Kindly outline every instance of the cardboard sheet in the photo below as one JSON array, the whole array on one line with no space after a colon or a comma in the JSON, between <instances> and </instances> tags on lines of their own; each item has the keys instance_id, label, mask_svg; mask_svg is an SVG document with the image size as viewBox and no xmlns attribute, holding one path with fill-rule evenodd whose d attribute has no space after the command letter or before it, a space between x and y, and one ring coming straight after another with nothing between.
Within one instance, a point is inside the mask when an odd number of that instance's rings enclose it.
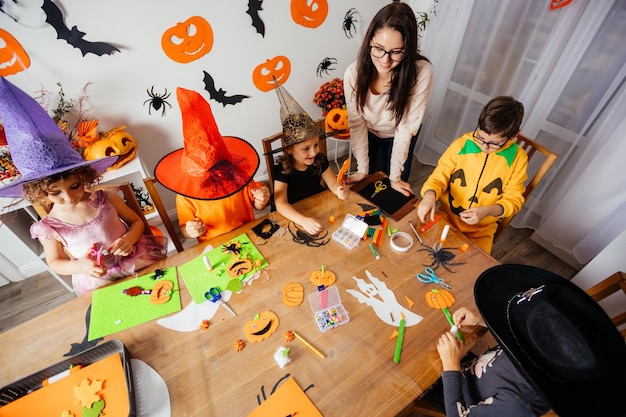
<instances>
[{"instance_id":1,"label":"cardboard sheet","mask_svg":"<svg viewBox=\"0 0 626 417\"><path fill-rule=\"evenodd\" d=\"M152 279L154 273L149 274L95 290L92 296L92 302L88 340L92 340L109 335L181 310L181 303L176 268L172 267L165 270L164 278ZM137 286L146 290L150 290L161 280L168 280L172 282L171 298L163 304L152 304L150 294L142 294L132 297L123 293L125 289Z\"/></svg>"},{"instance_id":2,"label":"cardboard sheet","mask_svg":"<svg viewBox=\"0 0 626 417\"><path fill-rule=\"evenodd\" d=\"M121 362L120 355L116 353L70 374L63 378L14 401L0 408L0 417L22 417L26 416L41 417L61 417L65 411L69 411L76 417L82 416L82 407L78 398L74 395L76 387L80 385L87 379L91 382L96 381L103 381L101 390L97 391L98 396L104 400L104 411L107 416L117 416L124 417L130 415L130 405L124 370Z\"/></svg>"},{"instance_id":3,"label":"cardboard sheet","mask_svg":"<svg viewBox=\"0 0 626 417\"><path fill-rule=\"evenodd\" d=\"M251 413L248 417L284 417L288 416L307 417L323 417L322 415L310 399L293 378L289 378L285 383L278 388L274 393Z\"/></svg>"},{"instance_id":4,"label":"cardboard sheet","mask_svg":"<svg viewBox=\"0 0 626 417\"><path fill-rule=\"evenodd\" d=\"M415 204L418 200L416 196L412 195L408 197L391 188L389 179L383 172L377 172L367 177L362 181L351 186L351 190L358 193L369 201L374 205L381 208L386 215L396 221L399 221L415 209ZM375 191L375 185L377 181L382 181L386 188L377 193L372 197Z\"/></svg>"}]
</instances>

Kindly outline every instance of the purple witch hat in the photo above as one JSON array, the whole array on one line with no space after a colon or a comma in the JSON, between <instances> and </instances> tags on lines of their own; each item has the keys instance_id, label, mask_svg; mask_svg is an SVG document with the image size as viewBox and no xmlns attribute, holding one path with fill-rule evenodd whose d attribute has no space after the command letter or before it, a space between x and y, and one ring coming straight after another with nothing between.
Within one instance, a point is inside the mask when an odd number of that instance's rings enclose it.
<instances>
[{"instance_id":1,"label":"purple witch hat","mask_svg":"<svg viewBox=\"0 0 626 417\"><path fill-rule=\"evenodd\" d=\"M0 81L0 116L4 125L8 146L14 164L22 176L7 185L0 188L0 197L22 197L22 185L29 182L83 166L91 166L100 174L117 161L118 156L114 156L95 160L87 161L75 150L66 136L40 105L31 97L2 77Z\"/></svg>"}]
</instances>

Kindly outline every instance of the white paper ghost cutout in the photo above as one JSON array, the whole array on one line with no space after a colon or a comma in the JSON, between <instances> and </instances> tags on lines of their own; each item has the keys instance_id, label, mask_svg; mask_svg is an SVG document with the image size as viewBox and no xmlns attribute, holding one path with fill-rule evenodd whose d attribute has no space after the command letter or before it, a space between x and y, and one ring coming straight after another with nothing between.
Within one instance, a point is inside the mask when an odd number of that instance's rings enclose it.
<instances>
[{"instance_id":1,"label":"white paper ghost cutout","mask_svg":"<svg viewBox=\"0 0 626 417\"><path fill-rule=\"evenodd\" d=\"M352 289L346 289L347 292L357 298L360 303L368 305L372 307L377 316L384 322L390 325L399 326L402 312L405 319L405 326L412 326L417 324L422 321L423 317L411 311L399 304L393 291L389 290L384 282L373 276L367 269L365 272L372 284L367 283L364 279L353 277L357 283L358 288L363 292Z\"/></svg>"}]
</instances>

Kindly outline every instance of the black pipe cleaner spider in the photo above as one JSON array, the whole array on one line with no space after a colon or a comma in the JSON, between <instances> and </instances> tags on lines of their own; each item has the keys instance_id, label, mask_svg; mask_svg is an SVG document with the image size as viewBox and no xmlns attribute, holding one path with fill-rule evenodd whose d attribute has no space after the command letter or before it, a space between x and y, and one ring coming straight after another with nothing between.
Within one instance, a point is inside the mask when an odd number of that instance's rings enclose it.
<instances>
[{"instance_id":1,"label":"black pipe cleaner spider","mask_svg":"<svg viewBox=\"0 0 626 417\"><path fill-rule=\"evenodd\" d=\"M154 86L152 86L150 90L146 90L146 91L150 98L144 102L144 105L149 102L149 113L151 116L151 110L154 109L157 111L162 108L162 118L165 114L166 110L166 105L172 107L168 101L166 100L170 97L171 93L169 93L165 87L165 92L162 94L154 93Z\"/></svg>"},{"instance_id":2,"label":"black pipe cleaner spider","mask_svg":"<svg viewBox=\"0 0 626 417\"><path fill-rule=\"evenodd\" d=\"M430 267L436 270L440 265L449 272L455 273L449 269L448 266L456 266L463 265L465 262L459 262L455 263L451 262L456 256L451 250L455 250L458 248L444 247L440 247L440 244L436 245L436 249L427 245L423 244L424 248L416 250L419 252L423 251L428 253L432 260L432 263L422 265Z\"/></svg>"},{"instance_id":3,"label":"black pipe cleaner spider","mask_svg":"<svg viewBox=\"0 0 626 417\"><path fill-rule=\"evenodd\" d=\"M342 26L343 31L347 38L353 38L353 37L357 30L355 23L358 23L357 15L358 17L358 12L355 8L351 8L346 12Z\"/></svg>"},{"instance_id":4,"label":"black pipe cleaner spider","mask_svg":"<svg viewBox=\"0 0 626 417\"><path fill-rule=\"evenodd\" d=\"M293 238L293 241L302 244L313 247L319 247L328 243L330 239L324 240L328 234L328 231L321 236L314 235L316 236L311 235L299 227L292 222L288 224L288 229L291 234ZM295 230L296 231L292 230L292 224Z\"/></svg>"},{"instance_id":5,"label":"black pipe cleaner spider","mask_svg":"<svg viewBox=\"0 0 626 417\"><path fill-rule=\"evenodd\" d=\"M336 68L330 66L337 64L337 59L335 58L325 57L321 63L319 64L317 68L316 73L318 77L322 77L322 73L328 75L330 70L335 70Z\"/></svg>"}]
</instances>

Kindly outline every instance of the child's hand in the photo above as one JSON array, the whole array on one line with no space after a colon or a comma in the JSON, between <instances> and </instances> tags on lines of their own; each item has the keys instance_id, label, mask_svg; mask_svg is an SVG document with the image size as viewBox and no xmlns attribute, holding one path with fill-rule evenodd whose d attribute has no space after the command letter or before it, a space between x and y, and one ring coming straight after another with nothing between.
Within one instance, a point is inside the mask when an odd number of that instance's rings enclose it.
<instances>
[{"instance_id":1,"label":"child's hand","mask_svg":"<svg viewBox=\"0 0 626 417\"><path fill-rule=\"evenodd\" d=\"M265 207L269 201L270 197L270 192L267 186L263 185L261 187L252 189L251 191L254 198L254 204L257 209L261 209Z\"/></svg>"},{"instance_id":2,"label":"child's hand","mask_svg":"<svg viewBox=\"0 0 626 417\"><path fill-rule=\"evenodd\" d=\"M200 219L196 218L194 220L190 220L185 224L185 228L188 235L192 238L196 238L202 235L206 232L206 227Z\"/></svg>"},{"instance_id":3,"label":"child's hand","mask_svg":"<svg viewBox=\"0 0 626 417\"><path fill-rule=\"evenodd\" d=\"M337 187L336 192L337 197L341 200L344 200L347 196L347 192L348 192L347 188L343 185L341 185Z\"/></svg>"},{"instance_id":4,"label":"child's hand","mask_svg":"<svg viewBox=\"0 0 626 417\"><path fill-rule=\"evenodd\" d=\"M356 183L362 181L366 176L366 174L355 172L357 173L353 173L349 174L345 180L345 183L348 184Z\"/></svg>"},{"instance_id":5,"label":"child's hand","mask_svg":"<svg viewBox=\"0 0 626 417\"><path fill-rule=\"evenodd\" d=\"M471 326L480 325L485 326L485 325L482 319L472 311L465 307L461 307L453 313L453 321L460 329L465 326Z\"/></svg>"},{"instance_id":6,"label":"child's hand","mask_svg":"<svg viewBox=\"0 0 626 417\"><path fill-rule=\"evenodd\" d=\"M431 191L427 191L424 196L420 202L417 209L417 213L418 217L422 223L426 223L430 221L434 220L435 214L436 205L435 194Z\"/></svg>"},{"instance_id":7,"label":"child's hand","mask_svg":"<svg viewBox=\"0 0 626 417\"><path fill-rule=\"evenodd\" d=\"M126 235L122 235L122 236L114 241L107 249L108 253L118 256L128 256L133 252L134 248L134 244L130 242L130 241Z\"/></svg>"},{"instance_id":8,"label":"child's hand","mask_svg":"<svg viewBox=\"0 0 626 417\"><path fill-rule=\"evenodd\" d=\"M73 273L91 276L98 278L102 277L106 274L107 270L106 266L99 266L96 257L90 249L83 257L74 260L73 262L75 270Z\"/></svg>"},{"instance_id":9,"label":"child's hand","mask_svg":"<svg viewBox=\"0 0 626 417\"><path fill-rule=\"evenodd\" d=\"M441 359L444 371L460 371L460 364L463 354L463 343L459 340L451 332L445 332L440 338L437 345L437 350Z\"/></svg>"},{"instance_id":10,"label":"child's hand","mask_svg":"<svg viewBox=\"0 0 626 417\"><path fill-rule=\"evenodd\" d=\"M474 225L478 223L485 217L489 214L489 207L485 206L486 207L476 207L466 210L462 211L459 215L462 221L469 225Z\"/></svg>"},{"instance_id":11,"label":"child's hand","mask_svg":"<svg viewBox=\"0 0 626 417\"><path fill-rule=\"evenodd\" d=\"M318 220L314 218L308 217L304 219L304 220L300 226L309 234L313 236L314 236L321 232L322 230L322 226Z\"/></svg>"}]
</instances>

